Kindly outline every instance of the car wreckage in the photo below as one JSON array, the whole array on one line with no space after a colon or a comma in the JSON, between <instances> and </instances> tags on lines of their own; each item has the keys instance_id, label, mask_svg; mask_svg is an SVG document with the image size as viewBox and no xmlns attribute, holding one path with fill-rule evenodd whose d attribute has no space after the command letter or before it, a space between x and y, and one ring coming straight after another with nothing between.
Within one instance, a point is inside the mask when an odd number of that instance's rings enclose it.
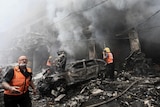
<instances>
[{"instance_id":1,"label":"car wreckage","mask_svg":"<svg viewBox=\"0 0 160 107\"><path fill-rule=\"evenodd\" d=\"M65 70L61 72L62 71L50 71L48 74L49 68L44 70L44 72L42 78L38 81L37 85L37 89L39 90L40 95L45 96L53 96L57 97L60 94L65 92L67 86L68 86L81 82L95 78L101 78L105 77L107 70L106 72L106 67L107 65L105 61L101 59L88 59L90 60L83 59L67 65Z\"/></svg>"}]
</instances>

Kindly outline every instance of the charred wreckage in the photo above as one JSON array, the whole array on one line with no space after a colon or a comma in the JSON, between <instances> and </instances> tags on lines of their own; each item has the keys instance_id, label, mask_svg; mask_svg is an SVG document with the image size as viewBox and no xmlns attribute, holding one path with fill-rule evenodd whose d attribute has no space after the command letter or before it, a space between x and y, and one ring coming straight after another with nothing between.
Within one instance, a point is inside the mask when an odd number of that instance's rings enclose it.
<instances>
[{"instance_id":1,"label":"charred wreckage","mask_svg":"<svg viewBox=\"0 0 160 107\"><path fill-rule=\"evenodd\" d=\"M45 96L49 96L56 97L62 93L64 93L66 89L66 87L74 84L88 80L94 78L101 77L105 78L106 72L106 65L107 65L105 61L101 59L94 59L88 60L82 59L84 60L81 60L71 63L67 65L66 70L60 69L62 70L53 69L55 70L51 69L47 68L48 69L44 69L44 73L42 73L43 77L38 81L37 86L38 89L40 93L43 97Z\"/></svg>"},{"instance_id":2,"label":"charred wreckage","mask_svg":"<svg viewBox=\"0 0 160 107\"><path fill-rule=\"evenodd\" d=\"M65 70L60 70L58 71L55 69L49 73L45 73L43 73L42 78L37 82L37 87L40 93L41 99L39 100L34 100L34 105L43 101L43 106L46 107L104 107L160 107L160 83L159 66L153 63L151 59L145 57L145 54L141 50L139 42L137 33L136 33L133 28L130 34L129 32L131 50L131 54L125 59L125 61L119 69L115 69L115 76L116 80L112 81L107 78L107 65L105 61L101 59L95 59L97 58L87 60L85 59L74 62L67 65ZM43 69L45 72L50 69Z\"/></svg>"},{"instance_id":3,"label":"charred wreckage","mask_svg":"<svg viewBox=\"0 0 160 107\"><path fill-rule=\"evenodd\" d=\"M37 87L40 93L41 99L35 100L34 103L35 104L43 102L43 107L102 107L156 107L160 107L160 81L159 74L154 65L150 59L145 58L145 54L138 50L130 54L126 59L120 71L115 71L116 80L112 81L107 78L107 68L106 70L107 65L105 61L101 59L91 59L87 60L85 59L76 61L76 62L66 65L66 69L61 71L52 71L47 74L43 73L44 74L37 84ZM44 69L44 71L48 71L48 69Z\"/></svg>"}]
</instances>

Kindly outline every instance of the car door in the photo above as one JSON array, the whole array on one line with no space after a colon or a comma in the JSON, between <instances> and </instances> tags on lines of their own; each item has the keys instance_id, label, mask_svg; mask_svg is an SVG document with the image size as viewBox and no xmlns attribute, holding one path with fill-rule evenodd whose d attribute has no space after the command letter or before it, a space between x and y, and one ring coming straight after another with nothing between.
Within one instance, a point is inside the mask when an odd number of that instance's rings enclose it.
<instances>
[{"instance_id":1,"label":"car door","mask_svg":"<svg viewBox=\"0 0 160 107\"><path fill-rule=\"evenodd\" d=\"M85 66L86 64L87 71L86 75L88 79L95 77L99 76L98 75L98 66L95 60L87 60L89 61L85 61Z\"/></svg>"},{"instance_id":2,"label":"car door","mask_svg":"<svg viewBox=\"0 0 160 107\"><path fill-rule=\"evenodd\" d=\"M85 78L86 80L86 68L83 60L82 62L78 62L73 65L69 71L68 74L70 80L70 84L76 83L77 82L84 81Z\"/></svg>"},{"instance_id":3,"label":"car door","mask_svg":"<svg viewBox=\"0 0 160 107\"><path fill-rule=\"evenodd\" d=\"M106 71L107 64L104 60L98 59L96 61L99 66L99 70L102 71Z\"/></svg>"}]
</instances>

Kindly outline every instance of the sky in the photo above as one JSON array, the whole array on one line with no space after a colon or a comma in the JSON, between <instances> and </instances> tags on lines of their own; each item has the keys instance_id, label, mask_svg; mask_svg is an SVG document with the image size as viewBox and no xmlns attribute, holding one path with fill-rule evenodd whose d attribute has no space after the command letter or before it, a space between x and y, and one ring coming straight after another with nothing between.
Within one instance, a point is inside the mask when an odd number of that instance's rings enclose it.
<instances>
[{"instance_id":1,"label":"sky","mask_svg":"<svg viewBox=\"0 0 160 107\"><path fill-rule=\"evenodd\" d=\"M14 30L19 28L16 27L19 26L26 26L24 25L25 21L30 20L37 15L38 12L41 11L41 8L40 8L43 4L40 2L45 0L0 0L0 49L6 48L6 45L9 43L7 42L13 38L11 37L7 37L6 33L8 33L14 29ZM43 7L42 9L44 9Z\"/></svg>"},{"instance_id":2,"label":"sky","mask_svg":"<svg viewBox=\"0 0 160 107\"><path fill-rule=\"evenodd\" d=\"M18 24L17 19L18 19L17 17L21 16L27 7L27 0L26 1L22 0L0 0L0 32L4 32L9 29L13 27L17 22Z\"/></svg>"}]
</instances>

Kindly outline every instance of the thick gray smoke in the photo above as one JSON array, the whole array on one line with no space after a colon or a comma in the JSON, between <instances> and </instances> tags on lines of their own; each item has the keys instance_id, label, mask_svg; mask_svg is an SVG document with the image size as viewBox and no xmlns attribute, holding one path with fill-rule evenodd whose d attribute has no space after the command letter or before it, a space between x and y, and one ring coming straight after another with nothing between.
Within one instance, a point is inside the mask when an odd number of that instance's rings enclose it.
<instances>
[{"instance_id":1,"label":"thick gray smoke","mask_svg":"<svg viewBox=\"0 0 160 107\"><path fill-rule=\"evenodd\" d=\"M140 41L143 51L149 56L154 57L159 57L160 52L158 46L160 45L159 40L160 40L159 35L159 31L160 25L159 18L160 14L158 10L159 10L160 0L30 0L26 1L22 0L20 4L14 5L17 6L23 4L21 7L22 12L19 16L15 17L16 21L14 20L12 24L13 31L15 31L19 25L23 27L27 23L31 23L35 22L37 17L47 16L46 21L47 25L45 26L38 25L39 31L37 29L35 33L40 33L45 27L49 33L50 41L55 42L53 43L49 52L54 55L58 50L65 50L71 56L77 56L81 58L86 58L88 50L88 40L95 40L96 46L100 50L98 54L101 54L101 50L106 46L109 46L114 53L115 57L118 59L123 59L128 55L130 51L129 46L128 35L127 37L128 30L134 27L136 28L139 34ZM157 55L153 55L152 51L157 51ZM116 36L120 34L122 36ZM17 36L16 34L12 36ZM28 45L30 43L27 41ZM26 21L26 23L23 22Z\"/></svg>"},{"instance_id":2,"label":"thick gray smoke","mask_svg":"<svg viewBox=\"0 0 160 107\"><path fill-rule=\"evenodd\" d=\"M124 36L123 32L125 31L126 39L127 37L126 33L128 33L127 29L134 27L137 29L143 50L149 53L148 46L154 46L154 43L158 45L159 38L158 34L159 28L158 29L159 23L159 13L152 17L148 21L147 19L160 9L159 7L160 1L158 0L121 0L75 0L60 0L62 1L56 0L47 0L47 7L49 20L55 25L58 31L58 36L57 40L61 42L61 48L67 51L68 53L73 54L77 51L82 52L87 45L84 41L87 39L94 39L97 41L101 48L103 48L104 42L106 46L112 47L110 48L118 51L114 53L119 54L119 52L125 53L123 51L129 50L126 44L129 45L129 43L122 39L117 39L116 36L117 34L121 34ZM87 37L82 30L86 28L91 32L91 36ZM149 28L158 26L153 30ZM144 30L148 28L149 32Z\"/></svg>"}]
</instances>

